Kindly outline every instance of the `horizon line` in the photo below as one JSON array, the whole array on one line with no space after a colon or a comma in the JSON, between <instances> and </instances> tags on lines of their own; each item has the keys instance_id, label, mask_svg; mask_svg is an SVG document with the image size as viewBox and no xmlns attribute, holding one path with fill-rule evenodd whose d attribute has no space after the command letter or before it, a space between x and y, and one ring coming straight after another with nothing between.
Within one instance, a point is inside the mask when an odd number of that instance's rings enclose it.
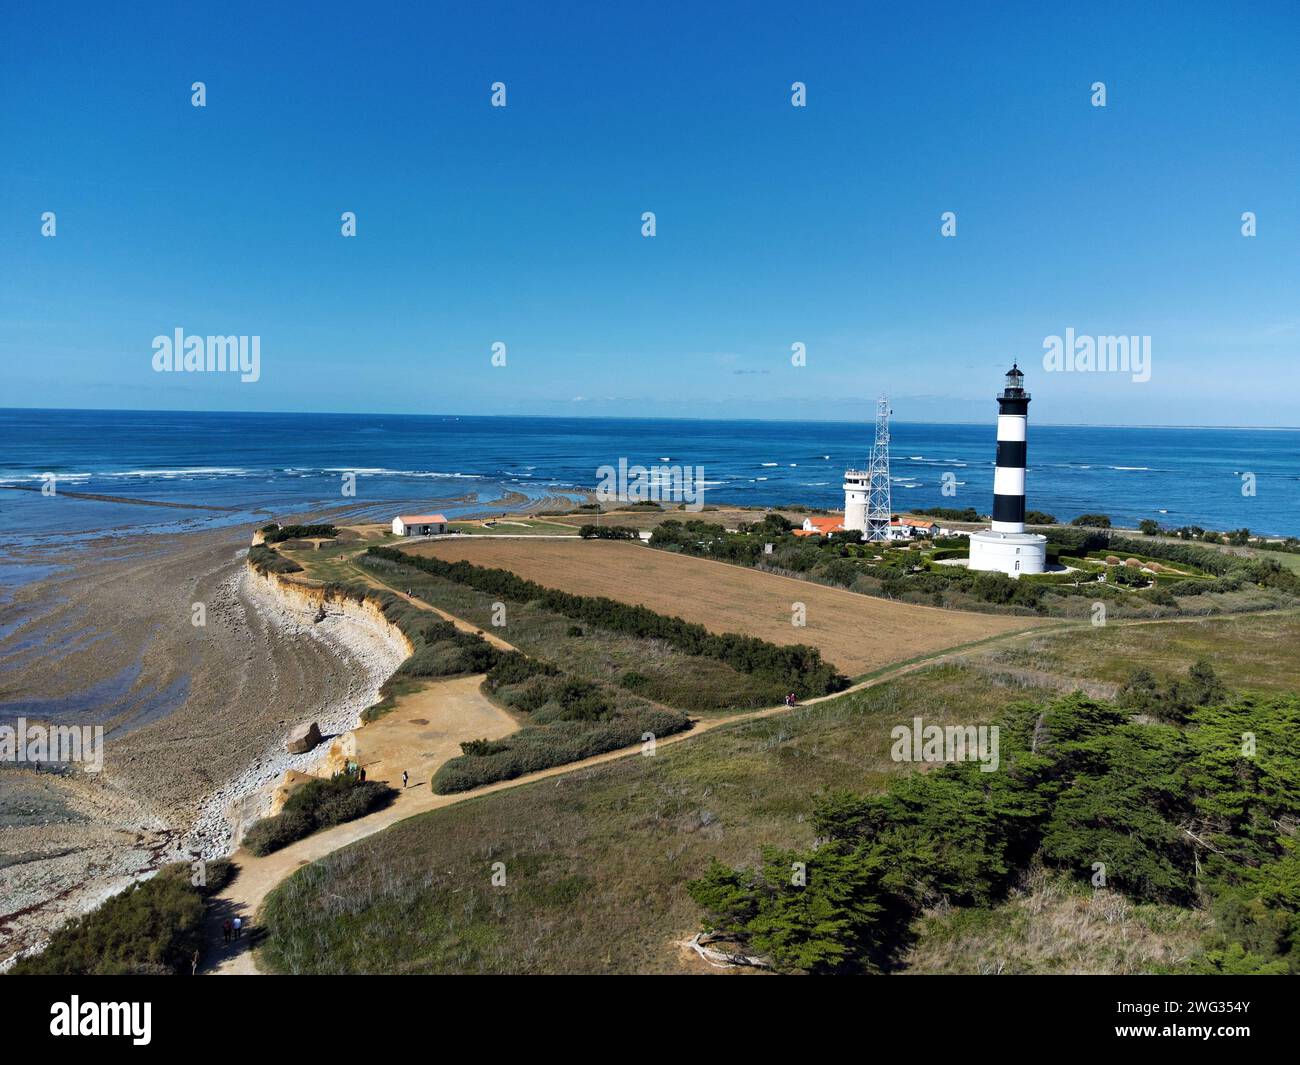
<instances>
[{"instance_id":1,"label":"horizon line","mask_svg":"<svg viewBox=\"0 0 1300 1065\"><path fill-rule=\"evenodd\" d=\"M491 414L419 413L393 411L361 411L221 410L182 408L56 407L0 406L0 412L107 413L140 414L187 414L274 415L426 418L528 418L547 420L672 421L681 422L757 422L781 424L869 425L873 419L856 420L807 418L803 419L622 415L578 414ZM1065 428L1192 429L1267 431L1300 431L1300 425L1246 425L1195 423L1112 423L1035 421L1036 426ZM973 421L913 421L891 418L891 424L940 425L988 425L996 419Z\"/></svg>"}]
</instances>

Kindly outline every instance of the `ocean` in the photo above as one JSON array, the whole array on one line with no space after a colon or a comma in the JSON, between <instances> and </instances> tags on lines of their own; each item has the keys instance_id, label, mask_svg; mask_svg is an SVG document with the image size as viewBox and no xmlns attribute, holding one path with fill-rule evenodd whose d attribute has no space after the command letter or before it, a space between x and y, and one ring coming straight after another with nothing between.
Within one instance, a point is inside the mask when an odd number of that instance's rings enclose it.
<instances>
[{"instance_id":1,"label":"ocean","mask_svg":"<svg viewBox=\"0 0 1300 1065\"><path fill-rule=\"evenodd\" d=\"M0 410L0 485L40 488L45 474L56 474L55 495L0 489L0 544L32 546L123 533L173 534L191 529L265 520L318 507L348 504L385 521L398 511L438 510L452 516L482 511L511 491L529 498L568 496L596 484L598 467L620 463L701 467L707 503L842 507L841 474L846 467L864 465L872 444L873 425L851 423L578 418L27 410ZM1300 430L1051 426L1030 424L1027 506L1067 520L1083 512L1107 512L1117 524L1134 525L1142 519L1287 536L1300 531ZM996 415L991 403L988 424L893 424L891 469L895 510L936 506L991 508ZM202 510L77 499L75 492L221 509ZM355 473L356 496L342 495L345 473ZM1242 494L1245 474L1254 474L1254 495ZM945 472L956 494L942 494Z\"/></svg>"}]
</instances>

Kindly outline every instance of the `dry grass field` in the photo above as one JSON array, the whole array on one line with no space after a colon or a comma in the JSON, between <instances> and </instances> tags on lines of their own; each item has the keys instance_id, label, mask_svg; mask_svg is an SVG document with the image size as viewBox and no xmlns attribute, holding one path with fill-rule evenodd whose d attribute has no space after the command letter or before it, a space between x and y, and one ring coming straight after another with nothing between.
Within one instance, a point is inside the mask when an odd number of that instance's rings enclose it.
<instances>
[{"instance_id":1,"label":"dry grass field","mask_svg":"<svg viewBox=\"0 0 1300 1065\"><path fill-rule=\"evenodd\" d=\"M666 552L627 542L512 540L469 537L411 545L410 553L507 569L540 584L577 594L605 596L699 623L716 632L740 632L780 644L807 643L820 648L824 658L851 676L861 676L891 663L909 660L1010 631L1020 631L1046 624L1045 618L996 616L897 603L742 567ZM794 603L805 604L806 627L792 625Z\"/></svg>"}]
</instances>

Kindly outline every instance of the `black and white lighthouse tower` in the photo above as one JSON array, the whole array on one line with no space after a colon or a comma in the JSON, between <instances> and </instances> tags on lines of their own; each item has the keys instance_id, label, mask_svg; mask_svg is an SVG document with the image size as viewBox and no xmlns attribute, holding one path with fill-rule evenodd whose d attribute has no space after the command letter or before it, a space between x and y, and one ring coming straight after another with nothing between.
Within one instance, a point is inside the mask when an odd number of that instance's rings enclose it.
<instances>
[{"instance_id":1,"label":"black and white lighthouse tower","mask_svg":"<svg viewBox=\"0 0 1300 1065\"><path fill-rule=\"evenodd\" d=\"M998 396L997 446L991 530L971 534L969 568L974 570L997 571L1015 577L1023 573L1042 573L1046 566L1046 537L1024 532L1027 446L1027 415L1030 396L1023 388L1024 376L1015 363L1006 376L1004 389Z\"/></svg>"},{"instance_id":2,"label":"black and white lighthouse tower","mask_svg":"<svg viewBox=\"0 0 1300 1065\"><path fill-rule=\"evenodd\" d=\"M1023 373L1018 370L1018 364L1013 363L1013 367L1006 375L1006 386L998 398L997 446L992 519L992 530L997 532L1024 533L1026 448L1027 440L1027 414L1030 396L1023 388Z\"/></svg>"}]
</instances>

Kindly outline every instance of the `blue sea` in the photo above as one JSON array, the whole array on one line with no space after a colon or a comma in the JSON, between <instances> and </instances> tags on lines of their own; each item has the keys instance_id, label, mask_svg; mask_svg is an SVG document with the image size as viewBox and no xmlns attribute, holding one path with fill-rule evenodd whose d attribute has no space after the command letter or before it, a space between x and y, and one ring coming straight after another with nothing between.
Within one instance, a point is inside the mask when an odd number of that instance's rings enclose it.
<instances>
[{"instance_id":1,"label":"blue sea","mask_svg":"<svg viewBox=\"0 0 1300 1065\"><path fill-rule=\"evenodd\" d=\"M841 474L846 467L863 465L870 451L874 427L867 423L323 414L0 410L0 485L39 487L45 474L57 475L55 496L0 488L0 543L22 546L144 531L160 534L256 521L343 503L385 521L396 511L439 510L452 516L485 512L508 491L536 498L570 494L595 486L600 465L632 464L702 466L708 503L842 505ZM1219 529L1246 527L1263 535L1300 533L1300 430L1038 426L1030 424L1027 505L1066 520L1082 512L1103 512L1125 526L1147 518ZM893 501L896 510L940 505L991 509L996 429L991 410L988 424L893 424L892 432ZM225 509L179 509L77 499L76 492ZM343 474L356 473L356 497L342 496ZM957 494L942 495L942 475L950 471ZM1243 495L1243 473L1255 476L1255 495Z\"/></svg>"}]
</instances>

